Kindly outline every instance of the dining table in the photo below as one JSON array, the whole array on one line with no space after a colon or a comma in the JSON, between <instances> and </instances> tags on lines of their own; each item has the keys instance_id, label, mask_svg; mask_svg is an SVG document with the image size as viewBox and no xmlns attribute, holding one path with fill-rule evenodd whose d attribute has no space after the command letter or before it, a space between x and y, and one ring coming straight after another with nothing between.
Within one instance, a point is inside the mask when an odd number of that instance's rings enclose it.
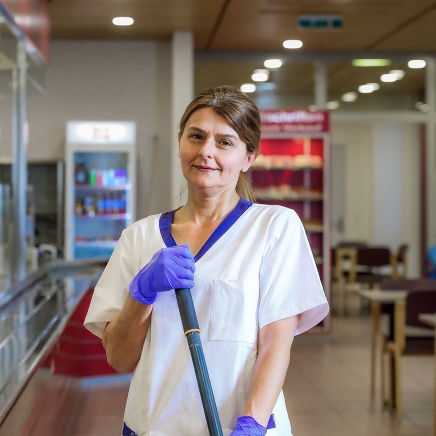
<instances>
[{"instance_id":1,"label":"dining table","mask_svg":"<svg viewBox=\"0 0 436 436\"><path fill-rule=\"evenodd\" d=\"M393 341L397 340L395 333L396 330L395 319L401 319L408 290L393 290L367 289L357 291L358 295L370 301L371 311L371 362L370 366L371 376L371 397L375 397L375 378L376 364L377 344L382 336L381 325L381 321L382 305L387 305L389 317L388 327L386 336L388 341ZM389 379L389 398L388 402L391 407L395 407L395 391L396 387L394 381L394 376ZM382 405L385 406L386 404L384 396L384 380L382 380ZM391 360L388 365L391 365L393 376L395 370L395 366Z\"/></svg>"},{"instance_id":2,"label":"dining table","mask_svg":"<svg viewBox=\"0 0 436 436\"><path fill-rule=\"evenodd\" d=\"M419 320L423 323L431 326L435 328L435 357L436 355L436 313L421 313L423 314L419 314ZM435 377L434 381L435 387L434 407L433 428L434 426L433 431L434 436L436 436L436 358L435 360Z\"/></svg>"},{"instance_id":3,"label":"dining table","mask_svg":"<svg viewBox=\"0 0 436 436\"><path fill-rule=\"evenodd\" d=\"M337 286L338 305L337 310L339 316L344 316L346 307L345 299L347 294L354 294L361 289L361 284L358 283L358 277L361 273L370 277L372 274L372 266L364 264L359 264L358 257L359 250L366 250L372 248L376 250L386 248L384 247L370 246L364 247L340 246L335 249L335 267L334 267ZM381 277L385 274L385 278L397 278L397 253L391 252L390 257L389 269L386 273L374 275L374 281L377 275ZM374 264L375 269L380 269L381 265L377 268ZM370 288L374 288L371 283ZM387 264L382 267L387 267Z\"/></svg>"}]
</instances>

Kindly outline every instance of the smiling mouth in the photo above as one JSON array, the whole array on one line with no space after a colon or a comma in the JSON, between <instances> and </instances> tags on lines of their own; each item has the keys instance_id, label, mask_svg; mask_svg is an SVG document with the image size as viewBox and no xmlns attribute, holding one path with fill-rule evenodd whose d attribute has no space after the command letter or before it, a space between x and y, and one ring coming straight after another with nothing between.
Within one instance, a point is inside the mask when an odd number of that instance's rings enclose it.
<instances>
[{"instance_id":1,"label":"smiling mouth","mask_svg":"<svg viewBox=\"0 0 436 436\"><path fill-rule=\"evenodd\" d=\"M200 170L207 171L213 171L216 169L211 167L199 165L194 165L194 167Z\"/></svg>"}]
</instances>

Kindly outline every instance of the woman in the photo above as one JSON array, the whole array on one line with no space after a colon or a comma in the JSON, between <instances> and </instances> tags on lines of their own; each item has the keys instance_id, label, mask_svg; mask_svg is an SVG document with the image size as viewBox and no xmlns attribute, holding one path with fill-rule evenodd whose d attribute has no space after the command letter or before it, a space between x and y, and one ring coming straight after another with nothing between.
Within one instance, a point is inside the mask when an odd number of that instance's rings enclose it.
<instances>
[{"instance_id":1,"label":"woman","mask_svg":"<svg viewBox=\"0 0 436 436\"><path fill-rule=\"evenodd\" d=\"M102 338L109 363L120 372L127 372L135 367L127 401L123 434L161 436L207 436L208 432L190 356L182 330L174 288L191 288L200 326L204 352L223 430L225 436L260 435L291 436L291 430L281 388L286 374L293 337L319 323L328 312L328 306L303 227L295 212L285 207L252 204L253 196L244 174L259 154L260 118L256 105L245 95L234 87L220 86L200 93L187 108L180 122L179 155L183 174L187 182L188 196L186 204L174 211L144 218L124 231L95 290L85 323L88 329Z\"/></svg>"}]
</instances>

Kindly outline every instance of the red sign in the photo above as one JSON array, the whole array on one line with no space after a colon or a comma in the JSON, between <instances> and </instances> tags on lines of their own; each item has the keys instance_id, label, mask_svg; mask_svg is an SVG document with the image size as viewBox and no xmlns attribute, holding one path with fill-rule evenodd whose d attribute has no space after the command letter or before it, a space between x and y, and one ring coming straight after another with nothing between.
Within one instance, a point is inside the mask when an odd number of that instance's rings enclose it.
<instances>
[{"instance_id":1,"label":"red sign","mask_svg":"<svg viewBox=\"0 0 436 436\"><path fill-rule=\"evenodd\" d=\"M44 60L48 63L49 55L49 27L48 4L47 0L0 0L0 7L2 3L21 31L26 35L28 41L37 51Z\"/></svg>"},{"instance_id":2,"label":"red sign","mask_svg":"<svg viewBox=\"0 0 436 436\"><path fill-rule=\"evenodd\" d=\"M329 111L312 111L301 109L296 110L260 110L262 129L263 133L285 132L290 133L321 133L329 131Z\"/></svg>"}]
</instances>

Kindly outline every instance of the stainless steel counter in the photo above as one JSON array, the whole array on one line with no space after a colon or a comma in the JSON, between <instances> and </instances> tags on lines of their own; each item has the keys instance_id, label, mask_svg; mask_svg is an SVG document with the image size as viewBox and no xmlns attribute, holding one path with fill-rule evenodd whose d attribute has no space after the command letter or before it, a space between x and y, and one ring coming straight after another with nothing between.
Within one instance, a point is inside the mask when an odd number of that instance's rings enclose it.
<instances>
[{"instance_id":1,"label":"stainless steel counter","mask_svg":"<svg viewBox=\"0 0 436 436\"><path fill-rule=\"evenodd\" d=\"M106 264L107 259L98 260L65 262L57 261L45 266L15 286L1 292L0 297L0 425L1 427L35 373L62 333L70 317L87 291L94 286Z\"/></svg>"}]
</instances>

